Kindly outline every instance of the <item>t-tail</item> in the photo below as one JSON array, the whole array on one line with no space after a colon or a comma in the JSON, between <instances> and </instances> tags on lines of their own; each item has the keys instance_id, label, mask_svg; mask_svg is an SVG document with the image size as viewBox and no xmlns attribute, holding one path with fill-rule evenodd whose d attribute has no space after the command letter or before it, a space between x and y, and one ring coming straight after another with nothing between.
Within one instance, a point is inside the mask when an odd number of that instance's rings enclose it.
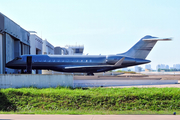
<instances>
[{"instance_id":1,"label":"t-tail","mask_svg":"<svg viewBox=\"0 0 180 120\"><path fill-rule=\"evenodd\" d=\"M133 58L144 59L148 56L149 53L152 49L158 40L159 41L168 41L172 39L170 38L163 38L153 37L149 35L146 36L142 38L131 48L126 52L121 54L117 54L117 55L121 55Z\"/></svg>"}]
</instances>

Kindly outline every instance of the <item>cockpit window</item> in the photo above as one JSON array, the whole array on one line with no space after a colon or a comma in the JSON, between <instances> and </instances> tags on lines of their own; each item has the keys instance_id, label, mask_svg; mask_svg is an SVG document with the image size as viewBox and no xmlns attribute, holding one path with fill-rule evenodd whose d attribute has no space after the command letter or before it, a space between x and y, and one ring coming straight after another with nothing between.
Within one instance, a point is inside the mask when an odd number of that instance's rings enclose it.
<instances>
[{"instance_id":1,"label":"cockpit window","mask_svg":"<svg viewBox=\"0 0 180 120\"><path fill-rule=\"evenodd\" d=\"M21 60L23 58L21 57L17 57L13 60Z\"/></svg>"}]
</instances>

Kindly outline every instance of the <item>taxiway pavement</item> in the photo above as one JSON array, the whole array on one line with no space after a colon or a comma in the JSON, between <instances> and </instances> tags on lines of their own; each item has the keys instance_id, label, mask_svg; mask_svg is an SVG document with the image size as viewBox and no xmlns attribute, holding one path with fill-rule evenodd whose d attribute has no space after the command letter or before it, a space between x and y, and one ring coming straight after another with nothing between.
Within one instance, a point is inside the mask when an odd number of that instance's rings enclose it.
<instances>
[{"instance_id":1,"label":"taxiway pavement","mask_svg":"<svg viewBox=\"0 0 180 120\"><path fill-rule=\"evenodd\" d=\"M0 114L0 120L178 120L180 119L180 115L20 115Z\"/></svg>"}]
</instances>

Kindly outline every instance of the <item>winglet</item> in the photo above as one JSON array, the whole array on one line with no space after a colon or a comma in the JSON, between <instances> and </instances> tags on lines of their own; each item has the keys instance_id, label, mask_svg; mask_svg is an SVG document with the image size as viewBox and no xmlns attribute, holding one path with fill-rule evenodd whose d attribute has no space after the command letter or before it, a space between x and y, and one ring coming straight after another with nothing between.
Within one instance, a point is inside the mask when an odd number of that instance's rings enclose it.
<instances>
[{"instance_id":1,"label":"winglet","mask_svg":"<svg viewBox=\"0 0 180 120\"><path fill-rule=\"evenodd\" d=\"M123 62L125 58L124 56L123 58L122 58L117 62L116 63L114 66L121 66L121 65Z\"/></svg>"}]
</instances>

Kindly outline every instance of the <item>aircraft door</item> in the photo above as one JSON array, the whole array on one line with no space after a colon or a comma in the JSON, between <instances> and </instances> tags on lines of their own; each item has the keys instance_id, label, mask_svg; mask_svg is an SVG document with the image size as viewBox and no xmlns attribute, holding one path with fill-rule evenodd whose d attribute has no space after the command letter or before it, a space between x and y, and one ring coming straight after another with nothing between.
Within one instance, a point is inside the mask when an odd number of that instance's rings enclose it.
<instances>
[{"instance_id":1,"label":"aircraft door","mask_svg":"<svg viewBox=\"0 0 180 120\"><path fill-rule=\"evenodd\" d=\"M26 67L28 75L29 74L33 73L32 72L32 56L27 56Z\"/></svg>"}]
</instances>

